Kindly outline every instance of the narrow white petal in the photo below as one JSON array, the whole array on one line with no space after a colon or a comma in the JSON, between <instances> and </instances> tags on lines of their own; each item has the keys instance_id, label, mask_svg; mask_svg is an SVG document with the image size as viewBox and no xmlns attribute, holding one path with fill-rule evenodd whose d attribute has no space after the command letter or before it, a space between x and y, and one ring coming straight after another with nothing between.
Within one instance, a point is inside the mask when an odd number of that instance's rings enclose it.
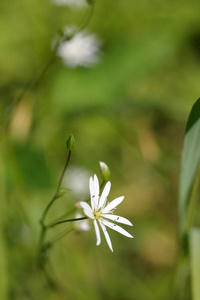
<instances>
[{"instance_id":1,"label":"narrow white petal","mask_svg":"<svg viewBox=\"0 0 200 300\"><path fill-rule=\"evenodd\" d=\"M93 216L92 210L88 203L83 201L82 201L79 203L82 208L83 208L85 215L92 219L94 219L94 214Z\"/></svg>"},{"instance_id":2,"label":"narrow white petal","mask_svg":"<svg viewBox=\"0 0 200 300\"><path fill-rule=\"evenodd\" d=\"M100 245L101 241L101 239L99 227L97 223L96 219L94 219L94 226L97 240L96 244L97 246Z\"/></svg>"},{"instance_id":3,"label":"narrow white petal","mask_svg":"<svg viewBox=\"0 0 200 300\"><path fill-rule=\"evenodd\" d=\"M104 213L100 216L103 218L109 219L115 222L121 223L126 225L133 226L133 224L127 219L123 217L111 214L104 214Z\"/></svg>"},{"instance_id":4,"label":"narrow white petal","mask_svg":"<svg viewBox=\"0 0 200 300\"><path fill-rule=\"evenodd\" d=\"M108 181L105 186L103 191L100 197L98 209L99 209L105 206L107 200L111 187L111 183L112 182Z\"/></svg>"},{"instance_id":5,"label":"narrow white petal","mask_svg":"<svg viewBox=\"0 0 200 300\"><path fill-rule=\"evenodd\" d=\"M121 227L104 219L102 220L101 220L105 226L106 226L118 232L127 237L132 238L134 237Z\"/></svg>"},{"instance_id":6,"label":"narrow white petal","mask_svg":"<svg viewBox=\"0 0 200 300\"><path fill-rule=\"evenodd\" d=\"M94 184L94 189L95 193L94 202L95 209L99 208L98 207L99 197L100 190L99 187L99 183L96 173L94 176L94 182L93 180Z\"/></svg>"},{"instance_id":7,"label":"narrow white petal","mask_svg":"<svg viewBox=\"0 0 200 300\"><path fill-rule=\"evenodd\" d=\"M112 244L108 233L106 228L102 222L103 221L99 221L101 227L105 237L108 245L111 251L113 252Z\"/></svg>"},{"instance_id":8,"label":"narrow white petal","mask_svg":"<svg viewBox=\"0 0 200 300\"><path fill-rule=\"evenodd\" d=\"M115 199L106 206L102 211L104 213L108 213L122 202L124 198L124 196L122 196L120 197Z\"/></svg>"},{"instance_id":9,"label":"narrow white petal","mask_svg":"<svg viewBox=\"0 0 200 300\"><path fill-rule=\"evenodd\" d=\"M89 184L90 193L91 205L93 211L94 209L94 204L95 192L93 179L94 178L90 177Z\"/></svg>"},{"instance_id":10,"label":"narrow white petal","mask_svg":"<svg viewBox=\"0 0 200 300\"><path fill-rule=\"evenodd\" d=\"M99 183L96 173L94 176L94 184L95 192L98 196L99 194Z\"/></svg>"}]
</instances>

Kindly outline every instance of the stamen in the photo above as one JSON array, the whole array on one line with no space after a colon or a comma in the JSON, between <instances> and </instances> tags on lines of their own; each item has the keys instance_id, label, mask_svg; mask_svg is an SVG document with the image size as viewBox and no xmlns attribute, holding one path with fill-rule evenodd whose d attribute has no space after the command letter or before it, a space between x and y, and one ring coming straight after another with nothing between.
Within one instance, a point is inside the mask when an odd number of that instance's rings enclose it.
<instances>
[{"instance_id":1,"label":"stamen","mask_svg":"<svg viewBox=\"0 0 200 300\"><path fill-rule=\"evenodd\" d=\"M94 211L94 213L93 214L96 219L99 219L102 213L103 212L98 211Z\"/></svg>"}]
</instances>

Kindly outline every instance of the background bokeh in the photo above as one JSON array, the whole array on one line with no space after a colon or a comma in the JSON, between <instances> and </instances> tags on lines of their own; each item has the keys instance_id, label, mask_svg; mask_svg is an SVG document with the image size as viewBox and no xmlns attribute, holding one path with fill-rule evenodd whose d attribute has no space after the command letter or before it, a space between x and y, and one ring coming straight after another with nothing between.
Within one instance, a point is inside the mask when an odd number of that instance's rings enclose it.
<instances>
[{"instance_id":1,"label":"background bokeh","mask_svg":"<svg viewBox=\"0 0 200 300\"><path fill-rule=\"evenodd\" d=\"M52 42L59 29L79 23L88 8L81 10L52 5L49 0L9 0L0 2L0 187L0 291L2 300L55 299L80 300L91 299L158 300L173 299L175 266L178 247L177 240L177 192L180 156L186 119L193 103L199 97L200 67L200 3L196 0L157 1L139 0L97 1L93 15L87 27L88 32L95 33L102 41L100 62L92 68L67 68L57 56L38 83L22 96L24 91L48 61L52 53ZM125 195L125 199L118 209L118 214L130 219L134 226L128 229L135 239L128 239L115 232L110 232L114 253L110 252L104 239L97 248L93 227L89 232L71 233L57 243L50 252L51 272L57 279L62 288L52 291L37 266L38 242L40 229L39 222L42 212L53 195L66 160L66 141L71 132L75 136L76 144L65 181L65 187L82 188L81 193L71 192L57 202L51 211L51 218L56 217L72 207L76 201L84 200L88 193L88 178L95 173L100 177L99 161L106 161L111 171L112 188L110 198ZM66 225L60 225L60 230L67 229ZM85 181L85 187L77 184Z\"/></svg>"}]
</instances>

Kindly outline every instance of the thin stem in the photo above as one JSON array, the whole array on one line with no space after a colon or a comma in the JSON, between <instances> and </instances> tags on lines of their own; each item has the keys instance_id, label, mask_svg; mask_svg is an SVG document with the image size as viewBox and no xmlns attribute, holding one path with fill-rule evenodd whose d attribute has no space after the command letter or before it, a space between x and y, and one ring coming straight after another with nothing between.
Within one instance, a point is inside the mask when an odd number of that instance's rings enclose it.
<instances>
[{"instance_id":1,"label":"thin stem","mask_svg":"<svg viewBox=\"0 0 200 300\"><path fill-rule=\"evenodd\" d=\"M51 228L59 224L70 222L77 221L79 221L87 219L87 217L80 217L82 218L70 219L64 220L53 223L46 226L47 229Z\"/></svg>"},{"instance_id":2,"label":"thin stem","mask_svg":"<svg viewBox=\"0 0 200 300\"><path fill-rule=\"evenodd\" d=\"M67 160L63 171L61 177L57 188L56 195L58 195L60 189L63 179L64 176L70 160L71 155L71 151L69 151Z\"/></svg>"},{"instance_id":3,"label":"thin stem","mask_svg":"<svg viewBox=\"0 0 200 300\"><path fill-rule=\"evenodd\" d=\"M106 183L105 179L101 184L100 186L100 190L101 192Z\"/></svg>"},{"instance_id":4,"label":"thin stem","mask_svg":"<svg viewBox=\"0 0 200 300\"><path fill-rule=\"evenodd\" d=\"M72 209L66 213L62 215L59 217L58 217L53 221L51 222L53 223L57 222L63 219L64 218L68 217L69 216L73 213L75 212L75 208Z\"/></svg>"},{"instance_id":5,"label":"thin stem","mask_svg":"<svg viewBox=\"0 0 200 300\"><path fill-rule=\"evenodd\" d=\"M47 213L50 208L56 199L57 198L57 194L56 193L45 209L40 222L42 226L46 227L44 225L44 221Z\"/></svg>"},{"instance_id":6,"label":"thin stem","mask_svg":"<svg viewBox=\"0 0 200 300\"><path fill-rule=\"evenodd\" d=\"M50 268L50 264L48 264L48 268L47 270L47 265L45 264L46 265L42 265L41 270L42 270L47 281L49 285L53 290L57 290L59 287L59 285L56 279L55 278L55 273L52 269L52 265L51 267L51 271ZM54 277L53 279L53 275L54 273Z\"/></svg>"},{"instance_id":7,"label":"thin stem","mask_svg":"<svg viewBox=\"0 0 200 300\"><path fill-rule=\"evenodd\" d=\"M44 268L42 269L44 273L44 275L49 285L53 290L57 290L58 288L58 284L54 281L52 277L51 277L49 272L47 272L46 267L42 267Z\"/></svg>"},{"instance_id":8,"label":"thin stem","mask_svg":"<svg viewBox=\"0 0 200 300\"><path fill-rule=\"evenodd\" d=\"M78 31L79 33L79 31L84 29L86 26L87 28L87 26L91 19L94 12L94 5L92 5L90 10L89 11L89 12L86 16L86 18L82 20L78 26L77 32Z\"/></svg>"},{"instance_id":9,"label":"thin stem","mask_svg":"<svg viewBox=\"0 0 200 300\"><path fill-rule=\"evenodd\" d=\"M28 84L26 88L19 98L18 97L17 102L18 102L24 97L28 90L29 90L37 85L48 69L54 61L56 57L56 53L55 50L45 65L41 69L33 80L31 80L29 84Z\"/></svg>"},{"instance_id":10,"label":"thin stem","mask_svg":"<svg viewBox=\"0 0 200 300\"><path fill-rule=\"evenodd\" d=\"M47 213L50 208L54 202L58 197L59 196L59 192L63 179L65 173L69 163L71 155L71 151L69 151L68 157L63 171L59 181L57 189L55 194L52 199L49 203L44 211L40 222L42 223L40 224L44 226L44 221Z\"/></svg>"},{"instance_id":11,"label":"thin stem","mask_svg":"<svg viewBox=\"0 0 200 300\"><path fill-rule=\"evenodd\" d=\"M47 62L41 69L36 76L36 77L31 80L30 81L26 86L22 93L20 95L15 101L12 107L10 112L9 112L6 124L6 126L8 126L10 118L15 108L18 104L26 95L30 90L37 86L37 85L45 74L46 72L53 63L56 58L56 49L51 56L47 61Z\"/></svg>"},{"instance_id":12,"label":"thin stem","mask_svg":"<svg viewBox=\"0 0 200 300\"><path fill-rule=\"evenodd\" d=\"M53 52L49 59L47 61L35 77L29 82L24 90L21 94L16 100L10 112L7 120L6 125L8 128L9 121L12 114L15 108L20 101L24 98L28 91L34 88L40 81L46 72L53 63L56 58L56 56L57 50L61 41L62 40L59 41L55 47ZM73 35L70 37L73 38L74 34L75 34L87 27L93 15L94 11L94 5L95 4L91 5L91 8L84 19L83 19L77 27L77 29ZM63 40L65 40L66 36L65 38L65 34L63 34Z\"/></svg>"},{"instance_id":13,"label":"thin stem","mask_svg":"<svg viewBox=\"0 0 200 300\"><path fill-rule=\"evenodd\" d=\"M43 225L41 221L41 232L39 241L40 249L42 248L44 240L44 238L46 231L46 226Z\"/></svg>"},{"instance_id":14,"label":"thin stem","mask_svg":"<svg viewBox=\"0 0 200 300\"><path fill-rule=\"evenodd\" d=\"M51 243L45 243L45 239L48 229L53 227L59 224L75 221L80 221L88 218L84 217L75 219L71 219L59 221L54 222L49 225L45 225L45 219L48 212L51 207L57 198L61 196L60 190L64 176L70 160L71 155L71 151L69 151L66 163L64 169L62 173L54 196L45 209L42 215L40 222L41 228L39 244L39 261L48 281L52 287L56 287L53 280L46 271L46 260L47 251ZM42 69L36 78L31 81L27 86L25 90L16 101L15 106L22 100L28 91L30 89L36 86L54 61L56 57L57 50L61 42L65 40L67 36L63 35L63 39L58 42L54 50L52 57ZM82 30L87 26L90 21L94 11L94 5L92 5L91 9L84 19L79 25L77 30L74 34ZM66 233L62 234L53 241L53 243L55 242L73 229L71 229ZM73 34L70 39L73 38ZM13 111L15 107L11 110ZM10 116L13 113L11 112ZM9 117L8 120L9 122Z\"/></svg>"},{"instance_id":15,"label":"thin stem","mask_svg":"<svg viewBox=\"0 0 200 300\"><path fill-rule=\"evenodd\" d=\"M59 196L59 192L62 182L63 178L69 163L71 155L71 151L69 151L66 163L60 179L58 185L56 192L52 199L47 206L44 211L42 217L40 221L41 226L41 230L39 243L40 251L40 257L45 250L44 250L45 242L44 244L45 236L47 231L47 227L44 223L47 213L52 205ZM39 258L42 259L42 257Z\"/></svg>"}]
</instances>

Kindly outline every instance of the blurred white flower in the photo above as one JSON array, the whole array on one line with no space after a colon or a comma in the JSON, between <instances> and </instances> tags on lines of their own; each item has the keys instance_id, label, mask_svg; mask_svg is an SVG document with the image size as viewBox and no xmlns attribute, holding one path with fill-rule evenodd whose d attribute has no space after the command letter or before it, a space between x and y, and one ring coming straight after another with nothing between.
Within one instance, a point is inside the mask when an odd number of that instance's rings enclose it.
<instances>
[{"instance_id":1,"label":"blurred white flower","mask_svg":"<svg viewBox=\"0 0 200 300\"><path fill-rule=\"evenodd\" d=\"M89 186L90 190L91 208L87 202L80 201L80 205L83 209L86 216L93 220L97 241L97 245L101 244L101 239L99 227L99 224L105 236L109 248L113 251L112 244L108 233L106 227L108 227L130 238L134 237L117 224L113 223L116 222L131 226L132 226L132 223L124 217L113 215L113 213L116 208L123 200L124 196L115 199L109 203L107 203L107 199L110 191L111 185L110 181L107 182L101 195L99 194L100 192L99 183L98 179L96 175L94 175L94 179L90 176ZM109 220L113 221L112 223Z\"/></svg>"},{"instance_id":2,"label":"blurred white flower","mask_svg":"<svg viewBox=\"0 0 200 300\"><path fill-rule=\"evenodd\" d=\"M89 178L89 171L85 170L87 169L77 167L73 167L68 170L70 171L65 173L67 174L64 176L63 182L63 186L68 186L72 190L75 197L80 199L88 198L88 190L87 186Z\"/></svg>"},{"instance_id":3,"label":"blurred white flower","mask_svg":"<svg viewBox=\"0 0 200 300\"><path fill-rule=\"evenodd\" d=\"M70 40L61 42L57 50L57 55L61 57L65 65L74 68L78 66L91 67L95 64L99 62L100 56L100 52L99 48L101 44L100 40L98 39L96 35L92 34L89 34L85 31L81 31L74 35ZM66 30L67 33L72 32L68 30L70 29Z\"/></svg>"},{"instance_id":4,"label":"blurred white flower","mask_svg":"<svg viewBox=\"0 0 200 300\"><path fill-rule=\"evenodd\" d=\"M74 222L74 226L76 230L81 231L89 231L90 229L90 227L88 219L83 220ZM80 218L84 217L83 216L82 214L77 212L75 216L75 219Z\"/></svg>"},{"instance_id":5,"label":"blurred white flower","mask_svg":"<svg viewBox=\"0 0 200 300\"><path fill-rule=\"evenodd\" d=\"M58 6L68 6L72 8L73 9L80 9L86 7L88 5L86 0L52 0L52 3Z\"/></svg>"}]
</instances>

